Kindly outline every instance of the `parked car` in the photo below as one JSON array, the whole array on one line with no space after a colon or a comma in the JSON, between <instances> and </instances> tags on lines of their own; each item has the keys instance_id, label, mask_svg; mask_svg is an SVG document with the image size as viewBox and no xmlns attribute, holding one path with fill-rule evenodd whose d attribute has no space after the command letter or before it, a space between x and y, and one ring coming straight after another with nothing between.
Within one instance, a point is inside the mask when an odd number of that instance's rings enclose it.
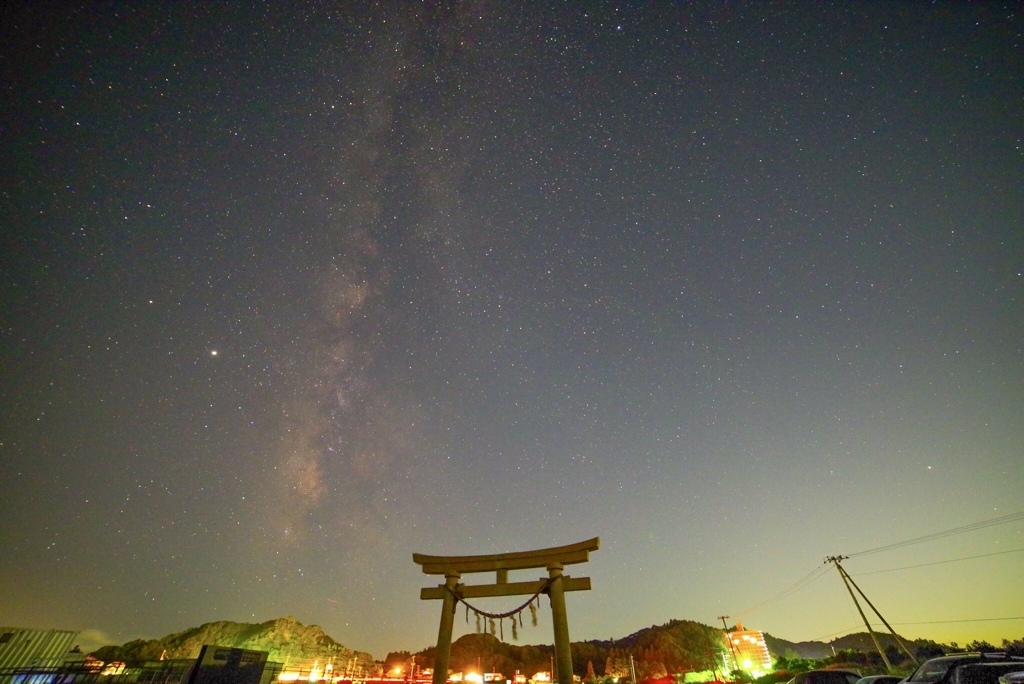
<instances>
[{"instance_id":1,"label":"parked car","mask_svg":"<svg viewBox=\"0 0 1024 684\"><path fill-rule=\"evenodd\" d=\"M948 680L950 684L998 684L1004 675L1017 674L1024 665L1022 662L987 662L967 664L954 668L952 675Z\"/></svg>"},{"instance_id":2,"label":"parked car","mask_svg":"<svg viewBox=\"0 0 1024 684\"><path fill-rule=\"evenodd\" d=\"M903 678L892 675L874 675L864 677L858 680L855 684L897 684L903 680Z\"/></svg>"},{"instance_id":3,"label":"parked car","mask_svg":"<svg viewBox=\"0 0 1024 684\"><path fill-rule=\"evenodd\" d=\"M946 656L930 659L919 666L910 677L905 680L908 684L997 684L999 676L1024 669L1024 658L1003 653L966 653Z\"/></svg>"},{"instance_id":4,"label":"parked car","mask_svg":"<svg viewBox=\"0 0 1024 684\"><path fill-rule=\"evenodd\" d=\"M840 670L812 670L805 672L798 673L793 679L789 680L788 684L855 684L861 677L859 672L848 670Z\"/></svg>"}]
</instances>

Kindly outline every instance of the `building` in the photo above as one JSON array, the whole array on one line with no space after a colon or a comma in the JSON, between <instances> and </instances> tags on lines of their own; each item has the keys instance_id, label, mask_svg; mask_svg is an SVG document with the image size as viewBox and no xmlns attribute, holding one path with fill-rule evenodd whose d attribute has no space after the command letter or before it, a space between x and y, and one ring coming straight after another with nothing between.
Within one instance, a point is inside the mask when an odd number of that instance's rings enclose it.
<instances>
[{"instance_id":1,"label":"building","mask_svg":"<svg viewBox=\"0 0 1024 684\"><path fill-rule=\"evenodd\" d=\"M745 630L742 624L737 624L736 631L725 632L726 646L725 651L726 671L730 672L738 669L748 672L756 678L773 671L773 663L764 638L763 632L757 631Z\"/></svg>"},{"instance_id":2,"label":"building","mask_svg":"<svg viewBox=\"0 0 1024 684\"><path fill-rule=\"evenodd\" d=\"M6 627L0 627L0 669L41 668L59 667L73 657L68 654L74 646L79 631L48 629L37 629Z\"/></svg>"}]
</instances>

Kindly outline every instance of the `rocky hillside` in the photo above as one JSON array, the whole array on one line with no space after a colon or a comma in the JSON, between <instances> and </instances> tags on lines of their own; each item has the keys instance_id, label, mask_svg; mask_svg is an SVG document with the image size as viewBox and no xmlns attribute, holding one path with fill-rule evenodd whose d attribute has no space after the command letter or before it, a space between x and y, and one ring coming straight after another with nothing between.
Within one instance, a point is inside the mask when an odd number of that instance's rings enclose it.
<instances>
[{"instance_id":1,"label":"rocky hillside","mask_svg":"<svg viewBox=\"0 0 1024 684\"><path fill-rule=\"evenodd\" d=\"M362 674L374 674L379 668L369 653L353 651L336 642L318 626L302 624L290 616L257 624L222 621L209 623L155 640L138 640L119 646L104 647L93 655L104 661L118 660L134 663L163 658L196 658L205 643L268 652L270 661L283 663L289 667L310 668L316 660L321 666L333 662L335 669Z\"/></svg>"},{"instance_id":2,"label":"rocky hillside","mask_svg":"<svg viewBox=\"0 0 1024 684\"><path fill-rule=\"evenodd\" d=\"M102 661L121 661L133 665L165 658L196 658L205 643L269 652L269 661L281 663L290 668L311 669L316 662L321 667L331 662L335 670L361 676L376 675L396 667L407 667L414 661L418 668L432 667L436 656L434 647L416 653L396 652L389 655L384 663L376 663L369 653L353 651L338 643L316 625L305 625L288 616L258 624L223 621L209 623L155 640L136 640L120 646L107 646L94 653ZM624 677L628 675L631 655L639 679L644 680L711 667L712 656L718 661L724 647L720 628L684 620L673 620L663 625L653 626L616 640L575 642L572 646L573 670L582 677L592 671L597 676ZM490 671L531 674L549 669L553 651L551 645L516 645L505 642L490 634L466 634L452 644L450 666L455 670L473 670L479 665ZM867 634L854 634L830 642L790 642L765 634L769 650L775 657L820 659L845 650L872 652L874 648ZM934 642L910 641L906 644L912 651L924 646L935 646ZM891 637L879 635L885 647L891 643Z\"/></svg>"},{"instance_id":3,"label":"rocky hillside","mask_svg":"<svg viewBox=\"0 0 1024 684\"><path fill-rule=\"evenodd\" d=\"M615 640L572 642L573 672L583 678L591 672L597 677L629 678L631 655L639 681L654 680L674 674L710 669L714 658L720 668L725 645L721 628L684 620L673 620L663 625L656 625ZM505 642L490 634L466 634L452 644L450 666L454 670L476 670L478 665L488 671L509 675L515 672L530 674L548 670L553 651L551 644L521 646ZM773 657L815 660L829 658L848 650L874 655L874 645L867 633L848 635L830 642L791 642L765 634L766 643ZM400 652L388 654L384 670L408 666L413 659L419 667L433 667L437 649L427 648L415 654ZM922 648L936 649L939 645L929 640L903 640L912 653ZM893 644L891 635L879 635L884 648Z\"/></svg>"},{"instance_id":4,"label":"rocky hillside","mask_svg":"<svg viewBox=\"0 0 1024 684\"><path fill-rule=\"evenodd\" d=\"M724 649L721 629L690 621L674 620L666 624L643 629L629 636L612 641L585 641L572 643L573 672L582 677L592 670L595 676L628 677L630 672L630 656L634 656L634 666L640 681L668 675L711 668L711 653ZM452 644L450 666L454 670L475 670L478 663L487 670L508 675L519 672L531 675L536 672L549 670L553 649L551 645L515 645L504 642L490 634L466 634ZM437 649L429 648L416 654L416 662L423 667L433 667ZM407 663L410 657L408 653L392 653L385 662L385 669Z\"/></svg>"}]
</instances>

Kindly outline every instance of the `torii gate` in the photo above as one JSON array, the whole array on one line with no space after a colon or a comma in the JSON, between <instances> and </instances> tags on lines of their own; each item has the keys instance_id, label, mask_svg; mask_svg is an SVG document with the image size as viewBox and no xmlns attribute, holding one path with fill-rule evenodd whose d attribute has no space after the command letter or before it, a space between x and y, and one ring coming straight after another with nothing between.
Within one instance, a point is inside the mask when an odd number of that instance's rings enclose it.
<instances>
[{"instance_id":1,"label":"torii gate","mask_svg":"<svg viewBox=\"0 0 1024 684\"><path fill-rule=\"evenodd\" d=\"M561 574L565 565L589 561L589 552L599 550L599 536L586 541L570 545L530 551L499 554L468 556L431 556L413 553L413 561L422 567L424 574L444 575L445 583L436 587L422 588L420 594L422 600L441 599L443 603L437 643L437 652L432 684L445 684L447 679L455 610L458 601L469 598L526 595L548 593L551 603L556 667L559 684L573 684L573 671L564 591L591 590L590 577L574 578ZM508 583L508 571L547 567L549 578L535 581ZM491 585L465 585L458 583L463 573L496 572L496 583Z\"/></svg>"}]
</instances>

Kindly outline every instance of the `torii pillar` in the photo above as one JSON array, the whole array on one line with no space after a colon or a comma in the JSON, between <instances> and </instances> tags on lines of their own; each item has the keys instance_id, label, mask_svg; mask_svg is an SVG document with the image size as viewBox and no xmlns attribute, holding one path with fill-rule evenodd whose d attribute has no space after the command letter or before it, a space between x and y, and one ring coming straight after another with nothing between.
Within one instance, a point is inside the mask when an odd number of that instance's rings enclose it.
<instances>
[{"instance_id":1,"label":"torii pillar","mask_svg":"<svg viewBox=\"0 0 1024 684\"><path fill-rule=\"evenodd\" d=\"M432 684L444 684L447 680L455 609L459 599L520 595L532 595L546 590L551 601L555 656L558 684L573 684L573 672L567 614L564 596L565 591L590 590L590 577L574 578L562 574L565 565L589 561L589 552L599 549L600 538L595 538L572 545L531 551L500 554L469 556L431 556L414 553L413 560L427 574L445 576L445 584L421 589L421 600L442 599L442 611L438 635L436 658ZM508 583L508 570L547 568L548 578L535 581ZM496 572L496 583L491 585L465 585L458 583L464 573Z\"/></svg>"}]
</instances>

